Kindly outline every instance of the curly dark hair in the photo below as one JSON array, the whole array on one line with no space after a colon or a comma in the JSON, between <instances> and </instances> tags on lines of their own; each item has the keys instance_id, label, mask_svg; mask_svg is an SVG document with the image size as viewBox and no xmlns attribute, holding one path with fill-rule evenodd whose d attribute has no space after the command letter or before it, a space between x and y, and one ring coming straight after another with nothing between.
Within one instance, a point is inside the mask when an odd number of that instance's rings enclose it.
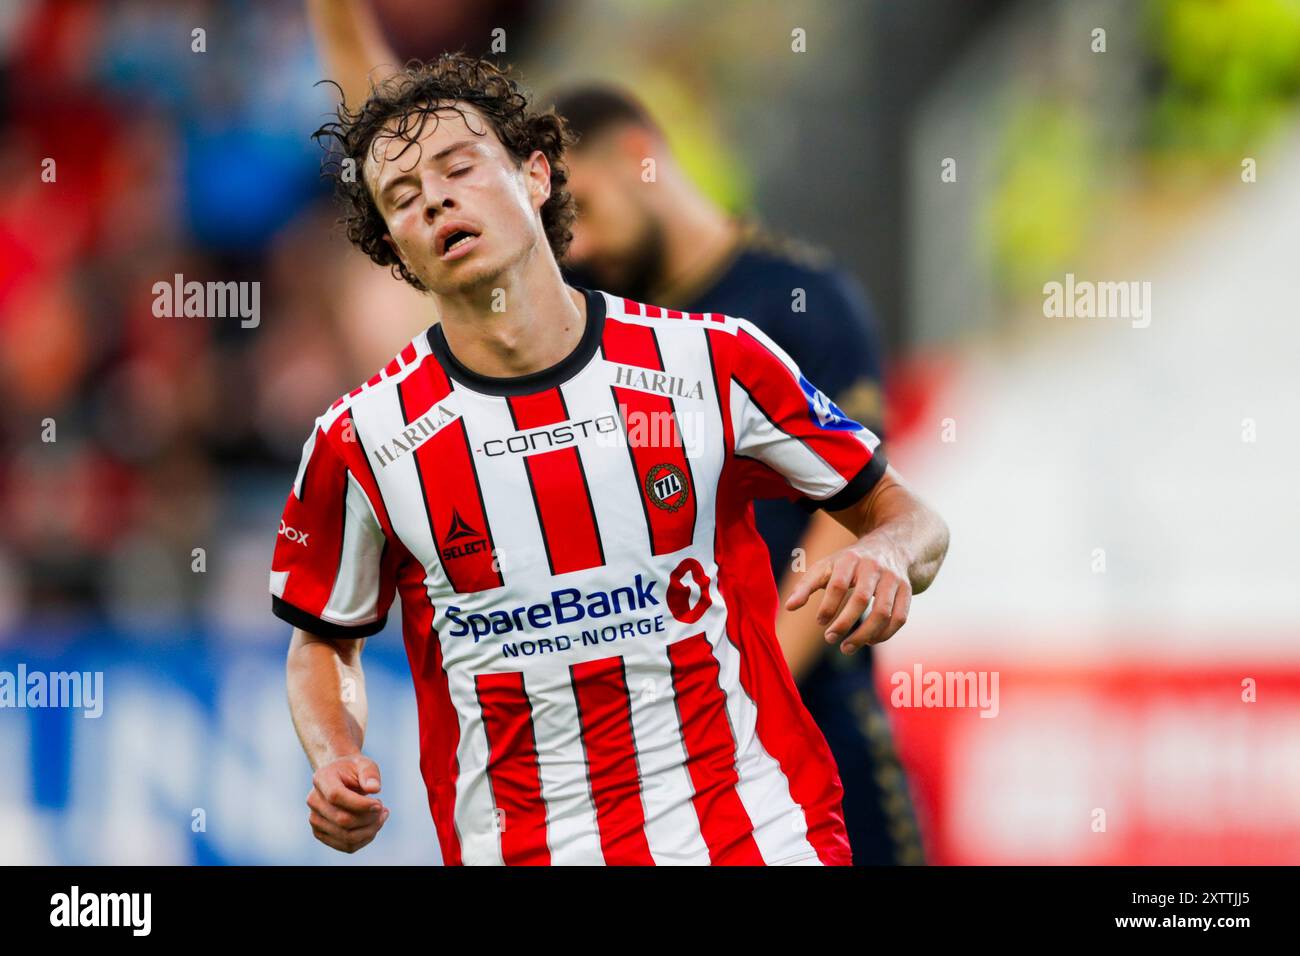
<instances>
[{"instance_id":1,"label":"curly dark hair","mask_svg":"<svg viewBox=\"0 0 1300 956\"><path fill-rule=\"evenodd\" d=\"M502 69L486 59L459 52L445 53L433 61L409 60L404 69L373 87L367 100L353 112L342 102L333 120L322 125L312 136L328 153L321 175L332 182L344 210L341 220L349 239L378 264L389 266L394 276L425 292L424 284L408 270L384 238L388 228L360 171L377 137L391 135L408 143L402 153L418 142L429 118L438 110L453 109L470 119L454 101L470 104L483 114L518 166L538 149L546 156L551 168L551 194L540 210L545 234L557 261L562 259L571 241L576 206L565 186L569 175L561 157L575 138L564 119L553 110L530 111L528 97L508 68ZM393 130L384 127L396 118Z\"/></svg>"}]
</instances>

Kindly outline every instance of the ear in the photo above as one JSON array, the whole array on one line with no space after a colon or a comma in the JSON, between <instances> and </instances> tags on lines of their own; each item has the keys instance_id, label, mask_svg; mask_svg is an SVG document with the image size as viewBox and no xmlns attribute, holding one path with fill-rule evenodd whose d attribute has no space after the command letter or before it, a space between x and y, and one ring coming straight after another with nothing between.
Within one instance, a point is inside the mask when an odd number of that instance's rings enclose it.
<instances>
[{"instance_id":1,"label":"ear","mask_svg":"<svg viewBox=\"0 0 1300 956\"><path fill-rule=\"evenodd\" d=\"M398 244L395 242L390 234L385 233L383 237L384 241L398 258L405 267L410 271L410 265Z\"/></svg>"},{"instance_id":2,"label":"ear","mask_svg":"<svg viewBox=\"0 0 1300 956\"><path fill-rule=\"evenodd\" d=\"M524 171L528 181L528 187L534 208L539 209L549 200L551 193L551 166L545 154L539 150L535 150L524 164Z\"/></svg>"}]
</instances>

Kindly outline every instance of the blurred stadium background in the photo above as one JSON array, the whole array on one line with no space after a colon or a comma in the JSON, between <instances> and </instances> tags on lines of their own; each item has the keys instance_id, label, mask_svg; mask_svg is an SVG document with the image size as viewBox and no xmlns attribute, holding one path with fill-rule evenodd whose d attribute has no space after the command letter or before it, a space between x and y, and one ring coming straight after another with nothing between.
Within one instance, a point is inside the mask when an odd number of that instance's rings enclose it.
<instances>
[{"instance_id":1,"label":"blurred stadium background","mask_svg":"<svg viewBox=\"0 0 1300 956\"><path fill-rule=\"evenodd\" d=\"M401 55L484 48L493 27L506 29L507 56L535 90L569 79L614 78L639 90L701 185L732 208L753 206L770 226L827 247L867 285L889 339L889 456L951 524L949 562L901 636L879 650L882 694L899 671L989 671L1000 677L997 717L970 709L889 707L933 863L1293 863L1300 860L1300 394L1295 373L1300 350L1300 4L1291 0L776 2L765 0L382 0L377 7ZM419 297L355 254L336 230L309 135L332 104L298 2L18 2L0 4L0 444L0 669L104 671L106 706L97 721L68 710L0 710L0 863L437 863L438 850L418 769L413 695L396 624L368 643L369 749L383 767L391 821L364 854L346 858L311 840L302 805L311 775L289 722L282 673L289 629L270 616L265 584L276 522L308 422L427 323ZM178 272L188 279L260 280L262 322L154 317L151 287ZM1086 280L1151 282L1151 321L1044 317L1043 285L1069 273ZM57 160L57 182L42 182L43 159ZM206 53L191 52L193 29L206 30ZM791 52L794 29L806 30L807 53Z\"/></svg>"}]
</instances>

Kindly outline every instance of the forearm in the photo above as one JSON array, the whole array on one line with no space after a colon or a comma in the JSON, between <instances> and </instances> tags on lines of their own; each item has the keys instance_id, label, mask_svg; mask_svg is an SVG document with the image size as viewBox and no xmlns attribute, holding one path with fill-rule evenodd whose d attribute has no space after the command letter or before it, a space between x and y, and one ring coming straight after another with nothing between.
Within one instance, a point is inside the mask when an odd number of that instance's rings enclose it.
<instances>
[{"instance_id":1,"label":"forearm","mask_svg":"<svg viewBox=\"0 0 1300 956\"><path fill-rule=\"evenodd\" d=\"M398 70L396 56L385 40L378 20L369 4L360 0L308 0L307 9L318 51L331 79L341 85L348 108L357 110L368 96L371 82L378 83Z\"/></svg>"},{"instance_id":2,"label":"forearm","mask_svg":"<svg viewBox=\"0 0 1300 956\"><path fill-rule=\"evenodd\" d=\"M779 586L780 599L776 621L776 630L781 647L792 676L797 681L801 680L825 650L824 627L817 622L817 605L806 604L795 610L786 608L786 601L806 570L796 570L792 567L782 576ZM811 519L798 547L803 551L805 569L818 559L855 543L855 537L824 513L818 511Z\"/></svg>"},{"instance_id":3,"label":"forearm","mask_svg":"<svg viewBox=\"0 0 1300 956\"><path fill-rule=\"evenodd\" d=\"M946 554L949 540L948 528L943 519L896 479L887 481L882 479L877 489L868 496L862 508L852 510L850 529L860 536L861 543L873 547L881 544L899 556L904 567L913 593L919 594L928 588L936 576Z\"/></svg>"},{"instance_id":4,"label":"forearm","mask_svg":"<svg viewBox=\"0 0 1300 956\"><path fill-rule=\"evenodd\" d=\"M343 756L360 752L364 741L367 707L364 679L360 658L360 646L364 641L331 642L295 629L286 664L286 677L291 716L300 741L314 770Z\"/></svg>"}]
</instances>

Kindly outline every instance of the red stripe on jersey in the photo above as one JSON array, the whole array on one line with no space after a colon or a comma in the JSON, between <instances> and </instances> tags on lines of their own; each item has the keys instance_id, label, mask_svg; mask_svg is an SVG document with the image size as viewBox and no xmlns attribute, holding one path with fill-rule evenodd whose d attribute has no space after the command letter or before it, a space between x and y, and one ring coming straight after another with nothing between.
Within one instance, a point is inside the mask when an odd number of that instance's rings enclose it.
<instances>
[{"instance_id":1,"label":"red stripe on jersey","mask_svg":"<svg viewBox=\"0 0 1300 956\"><path fill-rule=\"evenodd\" d=\"M504 579L494 565L492 535L464 421L459 418L444 426L416 448L414 455L437 552L444 571L454 590L461 594L501 587ZM408 375L398 386L402 414L407 423L416 422L451 391L450 383L435 359L430 355L416 371Z\"/></svg>"},{"instance_id":2,"label":"red stripe on jersey","mask_svg":"<svg viewBox=\"0 0 1300 956\"><path fill-rule=\"evenodd\" d=\"M402 547L405 559L397 579L403 610L403 636L415 685L420 745L420 765L445 866L462 865L461 847L455 825L456 787L459 771L457 752L460 736L459 716L450 694L447 676L443 665L441 643L433 629L434 609L426 589L424 567Z\"/></svg>"},{"instance_id":3,"label":"red stripe on jersey","mask_svg":"<svg viewBox=\"0 0 1300 956\"><path fill-rule=\"evenodd\" d=\"M589 489L579 453L576 448L568 448L529 456L525 461L531 491L552 575L602 566L605 560Z\"/></svg>"},{"instance_id":4,"label":"red stripe on jersey","mask_svg":"<svg viewBox=\"0 0 1300 956\"><path fill-rule=\"evenodd\" d=\"M651 541L651 550L654 555L668 554L689 546L693 539L696 515L696 497L690 464L686 457L671 398L615 385L610 387L622 419ZM661 372L663 368L653 328L606 319L602 347L606 360Z\"/></svg>"},{"instance_id":5,"label":"red stripe on jersey","mask_svg":"<svg viewBox=\"0 0 1300 956\"><path fill-rule=\"evenodd\" d=\"M292 606L320 618L329 600L340 566L346 516L347 468L325 432L318 429L297 498L290 494L272 561L273 570L288 570L282 599ZM290 539L286 527L305 537L306 545ZM331 429L332 434L342 430L343 417Z\"/></svg>"},{"instance_id":6,"label":"red stripe on jersey","mask_svg":"<svg viewBox=\"0 0 1300 956\"><path fill-rule=\"evenodd\" d=\"M730 400L732 383L728 356L735 343L734 337L719 330L706 329L706 343L709 353L713 384L721 412L724 458L733 458L735 442ZM781 473L757 459L742 458L731 461L734 467L732 480L737 482L736 492L753 499L784 497L796 501L800 496Z\"/></svg>"},{"instance_id":7,"label":"red stripe on jersey","mask_svg":"<svg viewBox=\"0 0 1300 956\"><path fill-rule=\"evenodd\" d=\"M683 312L678 310L668 309L665 313L665 317L672 319L679 319L683 318Z\"/></svg>"},{"instance_id":8,"label":"red stripe on jersey","mask_svg":"<svg viewBox=\"0 0 1300 956\"><path fill-rule=\"evenodd\" d=\"M360 440L351 409L339 418L342 426L338 448L343 461L368 498L385 535L390 542L397 540L391 524L386 505L378 487L371 462Z\"/></svg>"},{"instance_id":9,"label":"red stripe on jersey","mask_svg":"<svg viewBox=\"0 0 1300 956\"><path fill-rule=\"evenodd\" d=\"M728 349L734 345L727 333L717 330L705 329L706 346L709 353L713 382L723 425L724 437L724 458L730 455L735 446L731 408L731 381L728 361L724 358L729 354Z\"/></svg>"},{"instance_id":10,"label":"red stripe on jersey","mask_svg":"<svg viewBox=\"0 0 1300 956\"><path fill-rule=\"evenodd\" d=\"M644 307L646 317L657 318L662 316L662 311L660 306L647 304Z\"/></svg>"},{"instance_id":11,"label":"red stripe on jersey","mask_svg":"<svg viewBox=\"0 0 1300 956\"><path fill-rule=\"evenodd\" d=\"M417 352L414 343L408 343L399 354L399 358L403 367L409 365L415 360Z\"/></svg>"},{"instance_id":12,"label":"red stripe on jersey","mask_svg":"<svg viewBox=\"0 0 1300 956\"><path fill-rule=\"evenodd\" d=\"M792 799L803 808L808 829L805 835L824 865L851 865L851 855L841 807L842 787L835 760L822 734L800 698L779 645L774 628L777 600L768 551L754 524L752 498L744 490L744 481L735 472L749 464L729 457L719 481L715 546L719 590L728 609L725 625L727 636L740 656L740 683L756 709L756 733L764 749L777 761L788 782Z\"/></svg>"},{"instance_id":13,"label":"red stripe on jersey","mask_svg":"<svg viewBox=\"0 0 1300 956\"><path fill-rule=\"evenodd\" d=\"M384 556L381 562L379 592L380 596L392 594L400 555L389 551L396 542L400 552L405 553L406 549L402 546L393 529L388 511L373 471L373 467L360 440L353 415L351 409L341 416L337 424L339 435L337 449L348 470L361 487L371 504L386 540Z\"/></svg>"},{"instance_id":14,"label":"red stripe on jersey","mask_svg":"<svg viewBox=\"0 0 1300 956\"><path fill-rule=\"evenodd\" d=\"M401 370L401 365L398 358L395 357L384 367L383 372L387 377L391 377L397 374Z\"/></svg>"},{"instance_id":15,"label":"red stripe on jersey","mask_svg":"<svg viewBox=\"0 0 1300 956\"><path fill-rule=\"evenodd\" d=\"M641 316L641 303L625 298L623 300L625 313L630 315Z\"/></svg>"},{"instance_id":16,"label":"red stripe on jersey","mask_svg":"<svg viewBox=\"0 0 1300 956\"><path fill-rule=\"evenodd\" d=\"M612 657L571 665L570 672L578 710L591 790L605 863L609 865L654 865L645 833L645 817L631 716L629 693L622 657Z\"/></svg>"},{"instance_id":17,"label":"red stripe on jersey","mask_svg":"<svg viewBox=\"0 0 1300 956\"><path fill-rule=\"evenodd\" d=\"M562 394L558 388L550 388L542 391L526 395L512 396L507 399L510 412L516 428L523 430L531 429L561 422L568 418Z\"/></svg>"},{"instance_id":18,"label":"red stripe on jersey","mask_svg":"<svg viewBox=\"0 0 1300 956\"><path fill-rule=\"evenodd\" d=\"M799 440L837 472L846 481L852 479L872 458L871 450L858 441L846 442L843 434L825 429L814 421L807 397L789 368L760 341L742 328L736 334L736 352L732 373L754 402L777 429Z\"/></svg>"},{"instance_id":19,"label":"red stripe on jersey","mask_svg":"<svg viewBox=\"0 0 1300 956\"><path fill-rule=\"evenodd\" d=\"M409 423L416 420L427 412L434 404L447 396L451 391L451 384L442 368L432 356L426 356L425 360L418 369L410 374L398 384L399 395L405 420Z\"/></svg>"},{"instance_id":20,"label":"red stripe on jersey","mask_svg":"<svg viewBox=\"0 0 1300 956\"><path fill-rule=\"evenodd\" d=\"M678 717L687 757L687 768L694 790L693 803L713 865L763 865L764 861L753 837L752 823L737 792L736 747L726 709L726 698L719 682L720 669L706 635L702 633L673 643L668 648Z\"/></svg>"},{"instance_id":21,"label":"red stripe on jersey","mask_svg":"<svg viewBox=\"0 0 1300 956\"><path fill-rule=\"evenodd\" d=\"M541 793L540 771L530 705L521 672L476 674L475 684L489 746L487 771L498 816L496 823L500 833L503 859L506 865L549 865L551 861L547 840L546 810Z\"/></svg>"},{"instance_id":22,"label":"red stripe on jersey","mask_svg":"<svg viewBox=\"0 0 1300 956\"><path fill-rule=\"evenodd\" d=\"M580 455L575 446L528 455L525 459L525 467L552 575L601 566L605 561L593 504ZM560 389L554 388L529 395L508 397L508 405L517 429L532 429L565 421L568 416Z\"/></svg>"}]
</instances>

